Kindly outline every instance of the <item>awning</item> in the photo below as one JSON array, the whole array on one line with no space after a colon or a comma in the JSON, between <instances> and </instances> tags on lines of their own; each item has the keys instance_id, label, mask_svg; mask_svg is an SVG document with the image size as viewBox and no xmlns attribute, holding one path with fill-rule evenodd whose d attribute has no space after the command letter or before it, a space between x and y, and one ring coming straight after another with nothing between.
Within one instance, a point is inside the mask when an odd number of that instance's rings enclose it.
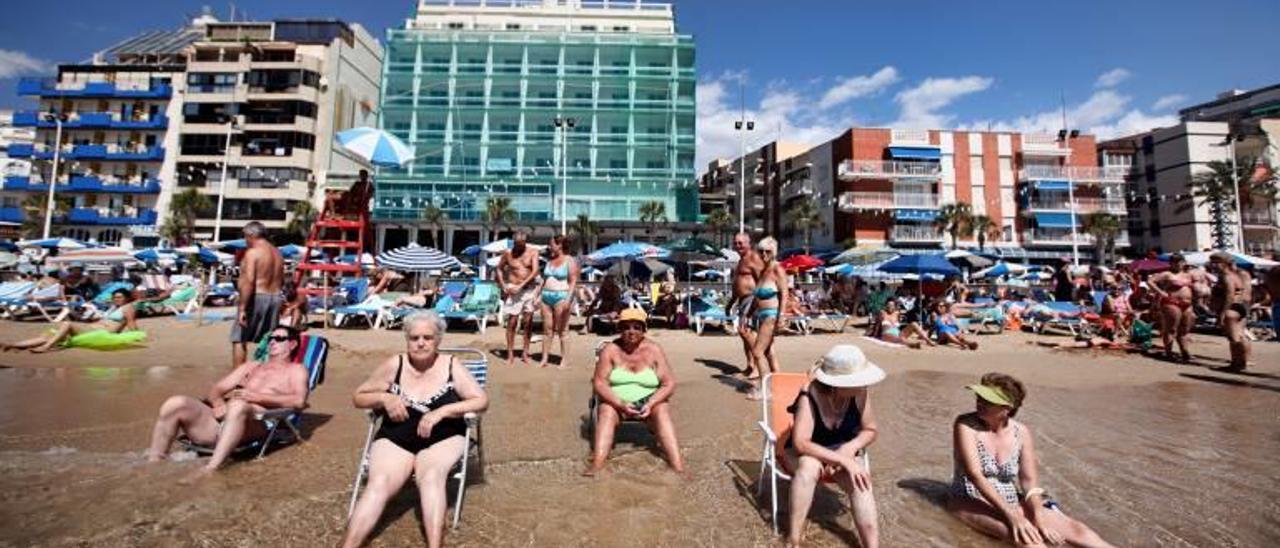
<instances>
[{"instance_id":1,"label":"awning","mask_svg":"<svg viewBox=\"0 0 1280 548\"><path fill-rule=\"evenodd\" d=\"M1038 190L1061 191L1068 191L1070 188L1070 182L1066 180L1038 180L1033 183Z\"/></svg>"},{"instance_id":2,"label":"awning","mask_svg":"<svg viewBox=\"0 0 1280 548\"><path fill-rule=\"evenodd\" d=\"M1039 212L1034 215L1038 226L1042 228L1071 228L1073 223L1073 215L1070 213L1049 213Z\"/></svg>"},{"instance_id":3,"label":"awning","mask_svg":"<svg viewBox=\"0 0 1280 548\"><path fill-rule=\"evenodd\" d=\"M895 211L895 219L901 221L935 221L937 214L937 210L917 209L899 209Z\"/></svg>"},{"instance_id":4,"label":"awning","mask_svg":"<svg viewBox=\"0 0 1280 548\"><path fill-rule=\"evenodd\" d=\"M896 159L934 160L936 161L941 159L940 149L936 147L905 147L899 146L897 147L889 147L889 153L891 158Z\"/></svg>"}]
</instances>

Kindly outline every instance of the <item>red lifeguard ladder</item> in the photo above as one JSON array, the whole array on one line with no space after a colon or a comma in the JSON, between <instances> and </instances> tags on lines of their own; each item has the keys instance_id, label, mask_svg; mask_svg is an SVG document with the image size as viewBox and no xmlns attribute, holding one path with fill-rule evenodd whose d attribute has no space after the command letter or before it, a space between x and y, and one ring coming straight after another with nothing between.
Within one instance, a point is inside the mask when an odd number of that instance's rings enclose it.
<instances>
[{"instance_id":1,"label":"red lifeguard ladder","mask_svg":"<svg viewBox=\"0 0 1280 548\"><path fill-rule=\"evenodd\" d=\"M325 283L320 287L306 287L302 284L309 273L318 272L325 276L335 272L339 278L364 276L359 257L371 248L372 229L368 205L371 198L372 185L358 182L350 189L342 192L334 199L328 198L319 215L312 225L305 244L307 251L295 270L295 282L300 291L310 296L327 296L338 284ZM346 254L355 254L356 260L352 263L338 263L335 259Z\"/></svg>"}]
</instances>

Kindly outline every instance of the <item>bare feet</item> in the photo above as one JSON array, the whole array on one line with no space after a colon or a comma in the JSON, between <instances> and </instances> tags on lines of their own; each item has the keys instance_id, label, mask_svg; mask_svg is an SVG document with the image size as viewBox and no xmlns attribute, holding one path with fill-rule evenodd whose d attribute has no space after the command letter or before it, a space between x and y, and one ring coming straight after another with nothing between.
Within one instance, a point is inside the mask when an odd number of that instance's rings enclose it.
<instances>
[{"instance_id":1,"label":"bare feet","mask_svg":"<svg viewBox=\"0 0 1280 548\"><path fill-rule=\"evenodd\" d=\"M155 463L163 461L168 458L166 454L156 454L148 452L146 456L146 463Z\"/></svg>"},{"instance_id":2,"label":"bare feet","mask_svg":"<svg viewBox=\"0 0 1280 548\"><path fill-rule=\"evenodd\" d=\"M753 385L746 395L746 399L750 401L760 401L763 397L758 387Z\"/></svg>"},{"instance_id":3,"label":"bare feet","mask_svg":"<svg viewBox=\"0 0 1280 548\"><path fill-rule=\"evenodd\" d=\"M593 460L588 465L582 472L582 476L587 477L595 477L599 472L603 470L604 466L604 462L597 462Z\"/></svg>"},{"instance_id":4,"label":"bare feet","mask_svg":"<svg viewBox=\"0 0 1280 548\"><path fill-rule=\"evenodd\" d=\"M514 364L514 354L512 351L508 351L507 356L506 365L509 366L513 366Z\"/></svg>"},{"instance_id":5,"label":"bare feet","mask_svg":"<svg viewBox=\"0 0 1280 548\"><path fill-rule=\"evenodd\" d=\"M541 368L546 368L548 367L548 363L545 358L540 362L538 367Z\"/></svg>"}]
</instances>

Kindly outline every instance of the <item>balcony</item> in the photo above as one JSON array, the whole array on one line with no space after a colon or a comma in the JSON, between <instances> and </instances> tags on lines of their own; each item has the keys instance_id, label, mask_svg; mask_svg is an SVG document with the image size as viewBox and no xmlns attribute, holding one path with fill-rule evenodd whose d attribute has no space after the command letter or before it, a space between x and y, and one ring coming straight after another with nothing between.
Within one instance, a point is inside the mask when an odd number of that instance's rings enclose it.
<instances>
[{"instance_id":1,"label":"balcony","mask_svg":"<svg viewBox=\"0 0 1280 548\"><path fill-rule=\"evenodd\" d=\"M1072 239L1071 228L1036 228L1022 231L1022 238L1023 244L1040 245L1072 245ZM1082 231L1077 231L1075 242L1079 245L1094 245L1095 241L1093 236ZM1115 238L1115 245L1120 248L1129 246L1128 234L1122 231Z\"/></svg>"},{"instance_id":2,"label":"balcony","mask_svg":"<svg viewBox=\"0 0 1280 548\"><path fill-rule=\"evenodd\" d=\"M812 196L815 191L812 181L807 179L791 181L783 185L781 191L781 196L784 201L792 199L801 196Z\"/></svg>"},{"instance_id":3,"label":"balcony","mask_svg":"<svg viewBox=\"0 0 1280 548\"><path fill-rule=\"evenodd\" d=\"M893 226L889 232L889 237L891 242L913 243L939 243L943 241L943 234L935 228L929 225L907 224L899 224Z\"/></svg>"},{"instance_id":4,"label":"balcony","mask_svg":"<svg viewBox=\"0 0 1280 548\"><path fill-rule=\"evenodd\" d=\"M141 98L164 99L172 96L172 86L160 83L141 86L121 84L110 82L92 82L60 83L52 79L24 78L18 82L18 95L48 97L88 97Z\"/></svg>"},{"instance_id":5,"label":"balcony","mask_svg":"<svg viewBox=\"0 0 1280 548\"><path fill-rule=\"evenodd\" d=\"M1019 178L1023 180L1040 180L1067 181L1077 183L1085 182L1108 183L1124 183L1126 177L1132 170L1127 166L1106 166L1102 167L1092 166L1026 166L1019 171Z\"/></svg>"},{"instance_id":6,"label":"balcony","mask_svg":"<svg viewBox=\"0 0 1280 548\"><path fill-rule=\"evenodd\" d=\"M168 126L168 117L160 113L154 116L135 116L127 118L118 113L103 112L68 113L68 120L62 124L64 128L100 128L130 130L163 129ZM27 111L14 113L13 126L21 127L56 128L56 123L44 119L45 113Z\"/></svg>"},{"instance_id":7,"label":"balcony","mask_svg":"<svg viewBox=\"0 0 1280 548\"><path fill-rule=\"evenodd\" d=\"M0 222L18 223L22 223L25 217L21 208L17 207L0 207Z\"/></svg>"},{"instance_id":8,"label":"balcony","mask_svg":"<svg viewBox=\"0 0 1280 548\"><path fill-rule=\"evenodd\" d=\"M886 179L909 178L922 178L935 179L941 176L941 170L940 163L925 161L881 160L844 160L838 166L838 178L842 181L852 181L860 179Z\"/></svg>"},{"instance_id":9,"label":"balcony","mask_svg":"<svg viewBox=\"0 0 1280 548\"><path fill-rule=\"evenodd\" d=\"M130 181L114 177L105 178L93 175L73 175L58 184L55 192L82 192L105 193L138 194L158 194L160 190L160 181L153 179L144 181L137 179ZM3 189L16 191L47 192L49 187L42 181L32 181L28 176L9 176L4 179Z\"/></svg>"},{"instance_id":10,"label":"balcony","mask_svg":"<svg viewBox=\"0 0 1280 548\"><path fill-rule=\"evenodd\" d=\"M1070 149L1063 146L1063 142L1057 139L1057 136L1052 134L1022 134L1021 139L1021 148L1023 155L1033 156L1065 157L1070 155Z\"/></svg>"},{"instance_id":11,"label":"balcony","mask_svg":"<svg viewBox=\"0 0 1280 548\"><path fill-rule=\"evenodd\" d=\"M841 193L838 198L838 209L843 212L852 212L857 210L876 209L914 208L919 209L935 209L939 207L940 201L938 194L928 193L884 192L856 191Z\"/></svg>"},{"instance_id":12,"label":"balcony","mask_svg":"<svg viewBox=\"0 0 1280 548\"><path fill-rule=\"evenodd\" d=\"M1243 209L1243 214L1241 219L1244 225L1262 228L1275 228L1277 219L1274 209L1249 208Z\"/></svg>"},{"instance_id":13,"label":"balcony","mask_svg":"<svg viewBox=\"0 0 1280 548\"><path fill-rule=\"evenodd\" d=\"M121 208L72 208L60 222L68 224L103 225L119 226L138 225L155 225L159 217L155 210L144 208L140 209L126 206Z\"/></svg>"},{"instance_id":14,"label":"balcony","mask_svg":"<svg viewBox=\"0 0 1280 548\"><path fill-rule=\"evenodd\" d=\"M751 200L751 205L753 209L761 209L761 210L765 208L765 201L763 197L756 197Z\"/></svg>"},{"instance_id":15,"label":"balcony","mask_svg":"<svg viewBox=\"0 0 1280 548\"><path fill-rule=\"evenodd\" d=\"M153 147L94 144L95 145L64 145L61 151L60 160L109 160L132 161L163 161L165 150L157 145ZM54 155L53 148L43 144L37 145L11 145L10 150L10 158L32 158L42 160L51 160Z\"/></svg>"},{"instance_id":16,"label":"balcony","mask_svg":"<svg viewBox=\"0 0 1280 548\"><path fill-rule=\"evenodd\" d=\"M1034 197L1028 205L1029 210L1072 211L1083 214L1098 212L1104 212L1116 215L1127 215L1127 208L1124 200L1112 199L1077 197L1073 208L1070 201L1065 198L1054 198Z\"/></svg>"}]
</instances>

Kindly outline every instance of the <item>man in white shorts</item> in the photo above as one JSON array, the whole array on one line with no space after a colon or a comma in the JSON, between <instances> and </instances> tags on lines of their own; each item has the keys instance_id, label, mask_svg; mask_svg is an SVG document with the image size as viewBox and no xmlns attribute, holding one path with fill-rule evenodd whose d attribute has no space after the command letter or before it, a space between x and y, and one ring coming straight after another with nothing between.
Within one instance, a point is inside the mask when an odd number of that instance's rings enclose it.
<instances>
[{"instance_id":1,"label":"man in white shorts","mask_svg":"<svg viewBox=\"0 0 1280 548\"><path fill-rule=\"evenodd\" d=\"M523 232L517 232L513 237L513 247L504 252L496 269L498 282L502 289L503 301L500 313L506 323L507 365L514 365L514 340L517 323L523 324L524 328L522 359L526 365L532 365L529 355L529 351L532 335L532 317L537 305L538 290L537 275L537 252L527 245L527 235Z\"/></svg>"}]
</instances>

